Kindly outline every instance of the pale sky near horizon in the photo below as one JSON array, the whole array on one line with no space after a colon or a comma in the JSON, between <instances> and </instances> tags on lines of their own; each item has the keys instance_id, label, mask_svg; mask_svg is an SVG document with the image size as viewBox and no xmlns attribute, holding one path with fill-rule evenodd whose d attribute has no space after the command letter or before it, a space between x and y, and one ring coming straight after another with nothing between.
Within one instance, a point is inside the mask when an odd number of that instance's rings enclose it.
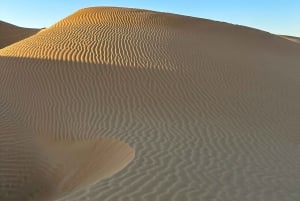
<instances>
[{"instance_id":1,"label":"pale sky near horizon","mask_svg":"<svg viewBox=\"0 0 300 201\"><path fill-rule=\"evenodd\" d=\"M0 20L24 27L34 27L36 28L47 27L64 18L81 8L95 6L111 6L141 8L165 12L168 12L204 18L247 26L267 31L276 34L292 35L300 37L300 0L184 0L153 0L149 1L133 0L112 0L108 1L100 0L53 0L49 1L35 0L0 0Z\"/></svg>"}]
</instances>

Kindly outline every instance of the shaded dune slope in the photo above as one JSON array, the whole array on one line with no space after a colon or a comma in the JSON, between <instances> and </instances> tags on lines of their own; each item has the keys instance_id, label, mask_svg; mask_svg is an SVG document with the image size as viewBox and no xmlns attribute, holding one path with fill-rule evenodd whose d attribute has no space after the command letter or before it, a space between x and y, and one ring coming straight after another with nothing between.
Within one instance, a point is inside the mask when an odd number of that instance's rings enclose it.
<instances>
[{"instance_id":1,"label":"shaded dune slope","mask_svg":"<svg viewBox=\"0 0 300 201\"><path fill-rule=\"evenodd\" d=\"M2 21L0 21L0 49L4 47L19 41L23 39L33 35L37 33L40 29L26 28L16 26Z\"/></svg>"},{"instance_id":2,"label":"shaded dune slope","mask_svg":"<svg viewBox=\"0 0 300 201\"><path fill-rule=\"evenodd\" d=\"M58 200L144 200L280 200L299 200L300 175L299 142L300 96L298 92L300 85L300 45L271 34L253 29L189 17L143 10L119 8L87 8L77 12L38 34L0 50L0 100L2 113L0 145L5 151L7 142L13 150L28 150L37 163L55 164L62 160L58 157L62 152L71 157L65 168L77 172L73 168L88 164L94 169L82 174L83 179L99 168L105 173L123 167L133 158L133 150L125 142L135 148L135 159L119 173L98 183L98 177L93 177L94 182L73 178L69 184L43 196L53 200L51 196L65 195ZM11 182L6 186L2 184L0 191L6 192L10 189L20 189L5 165L10 165L18 171L23 161L22 156L7 159L0 163L0 175ZM108 162L92 154L89 161L81 160L77 153L82 153L85 159L96 142L99 140L99 153L103 153L102 145L116 154L111 165L101 167ZM53 175L33 184L53 185L65 180L63 175L57 174L55 167L39 165L33 167L50 172L44 175ZM27 144L36 139L42 139L42 147L26 149ZM15 134L20 138L20 144L11 142ZM42 160L45 155L55 157L47 162ZM74 186L83 187L70 193ZM39 147L41 141L33 143ZM12 175L25 175L21 172ZM71 163L78 160L79 165ZM28 135L30 139L22 141ZM77 150L77 143L82 143Z\"/></svg>"}]
</instances>

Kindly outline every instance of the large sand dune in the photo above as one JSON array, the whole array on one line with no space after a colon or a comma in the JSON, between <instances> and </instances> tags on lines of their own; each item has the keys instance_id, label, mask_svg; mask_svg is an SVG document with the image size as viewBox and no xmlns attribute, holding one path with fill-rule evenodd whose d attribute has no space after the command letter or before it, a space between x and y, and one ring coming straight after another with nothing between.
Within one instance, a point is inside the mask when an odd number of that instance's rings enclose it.
<instances>
[{"instance_id":1,"label":"large sand dune","mask_svg":"<svg viewBox=\"0 0 300 201\"><path fill-rule=\"evenodd\" d=\"M86 200L162 200L251 201L255 200L274 201L300 201L300 92L300 45L275 35L246 27L183 16L142 10L119 8L87 8L79 11L37 34L20 42L0 50L0 196L1 200L30 200L30 196L36 200L82 201ZM120 172L103 180L104 176L109 176L122 168Z\"/></svg>"},{"instance_id":2,"label":"large sand dune","mask_svg":"<svg viewBox=\"0 0 300 201\"><path fill-rule=\"evenodd\" d=\"M19 41L32 35L36 34L40 29L26 28L16 26L2 21L0 21L0 49L4 47Z\"/></svg>"}]
</instances>

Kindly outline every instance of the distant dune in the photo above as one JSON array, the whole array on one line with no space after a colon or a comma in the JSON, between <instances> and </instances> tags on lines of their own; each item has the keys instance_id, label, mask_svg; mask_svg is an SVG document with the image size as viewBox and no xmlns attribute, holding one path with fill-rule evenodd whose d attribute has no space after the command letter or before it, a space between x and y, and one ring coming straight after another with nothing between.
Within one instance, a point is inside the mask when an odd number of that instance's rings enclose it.
<instances>
[{"instance_id":1,"label":"distant dune","mask_svg":"<svg viewBox=\"0 0 300 201\"><path fill-rule=\"evenodd\" d=\"M300 145L300 45L275 35L255 29L197 18L137 9L96 7L80 10L41 32L0 50L0 200L13 201L21 200L28 201L114 200L243 201L263 200L300 201Z\"/></svg>"},{"instance_id":2,"label":"distant dune","mask_svg":"<svg viewBox=\"0 0 300 201\"><path fill-rule=\"evenodd\" d=\"M0 49L4 47L19 41L23 39L33 35L37 33L40 29L35 29L19 27L2 21L0 21Z\"/></svg>"},{"instance_id":3,"label":"distant dune","mask_svg":"<svg viewBox=\"0 0 300 201\"><path fill-rule=\"evenodd\" d=\"M282 37L291 41L298 43L300 43L300 38L292 36L281 35L281 37Z\"/></svg>"}]
</instances>

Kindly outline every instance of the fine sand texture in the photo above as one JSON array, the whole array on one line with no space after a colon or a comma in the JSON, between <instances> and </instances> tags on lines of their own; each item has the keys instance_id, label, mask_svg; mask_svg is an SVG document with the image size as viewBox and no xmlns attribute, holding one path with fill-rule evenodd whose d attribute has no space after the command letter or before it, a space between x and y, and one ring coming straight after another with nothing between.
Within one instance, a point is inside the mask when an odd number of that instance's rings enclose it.
<instances>
[{"instance_id":1,"label":"fine sand texture","mask_svg":"<svg viewBox=\"0 0 300 201\"><path fill-rule=\"evenodd\" d=\"M13 201L101 201L131 200L136 201L168 200L181 201L296 201L300 200L300 44L289 41L279 36L258 30L214 21L152 11L124 8L95 7L80 10L41 32L0 50L0 200Z\"/></svg>"},{"instance_id":2,"label":"fine sand texture","mask_svg":"<svg viewBox=\"0 0 300 201\"><path fill-rule=\"evenodd\" d=\"M2 21L0 21L0 49L4 47L19 41L23 39L33 35L37 33L40 29L26 28L16 26Z\"/></svg>"}]
</instances>

